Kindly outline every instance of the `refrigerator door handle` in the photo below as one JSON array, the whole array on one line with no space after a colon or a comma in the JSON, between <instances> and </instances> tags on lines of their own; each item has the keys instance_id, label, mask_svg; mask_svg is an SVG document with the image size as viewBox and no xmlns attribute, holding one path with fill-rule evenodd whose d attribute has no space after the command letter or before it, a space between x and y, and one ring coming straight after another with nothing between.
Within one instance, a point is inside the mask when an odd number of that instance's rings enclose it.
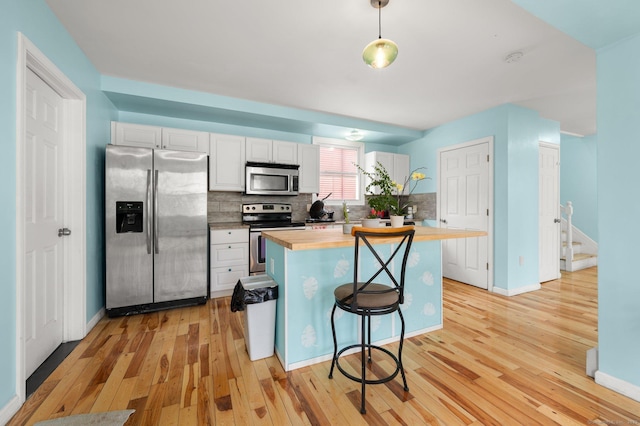
<instances>
[{"instance_id":1,"label":"refrigerator door handle","mask_svg":"<svg viewBox=\"0 0 640 426\"><path fill-rule=\"evenodd\" d=\"M158 174L158 170L155 170L154 183L154 195L153 193L154 205L153 219L154 227L154 249L156 254L160 253L159 252L158 235Z\"/></svg>"},{"instance_id":2,"label":"refrigerator door handle","mask_svg":"<svg viewBox=\"0 0 640 426\"><path fill-rule=\"evenodd\" d=\"M151 169L147 169L147 175L146 198L146 202L147 210L146 214L147 218L146 231L146 236L147 254L151 254L151 206Z\"/></svg>"}]
</instances>

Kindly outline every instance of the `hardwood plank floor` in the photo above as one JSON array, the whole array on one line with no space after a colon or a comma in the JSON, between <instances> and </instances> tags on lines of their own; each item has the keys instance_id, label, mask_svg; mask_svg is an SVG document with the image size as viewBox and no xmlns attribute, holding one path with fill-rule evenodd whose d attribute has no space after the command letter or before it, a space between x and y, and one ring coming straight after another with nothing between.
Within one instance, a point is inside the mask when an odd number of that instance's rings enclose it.
<instances>
[{"instance_id":1,"label":"hardwood plank floor","mask_svg":"<svg viewBox=\"0 0 640 426\"><path fill-rule=\"evenodd\" d=\"M639 424L640 403L602 387L585 375L586 350L597 345L597 268L563 274L561 279L543 284L540 291L507 298L449 280L444 281L444 329L405 340L404 360L410 392L404 392L399 378L386 384L367 386L367 415L359 414L360 392L357 384L336 373L333 380L327 379L330 361L285 373L275 357L251 362L245 350L242 313L230 313L230 298L212 299L207 305L115 319L104 318L20 409L9 424L19 425L76 414L132 408L136 410L127 425L231 425L440 424L444 425L583 424ZM344 365L358 365L357 355L350 355ZM372 371L390 369L383 360Z\"/></svg>"}]
</instances>

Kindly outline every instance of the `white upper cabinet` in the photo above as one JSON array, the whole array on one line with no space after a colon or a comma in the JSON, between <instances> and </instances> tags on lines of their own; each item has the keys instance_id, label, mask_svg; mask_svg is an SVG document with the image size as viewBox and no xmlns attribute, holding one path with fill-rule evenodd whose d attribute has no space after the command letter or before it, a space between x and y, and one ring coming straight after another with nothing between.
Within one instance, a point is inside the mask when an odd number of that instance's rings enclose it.
<instances>
[{"instance_id":1,"label":"white upper cabinet","mask_svg":"<svg viewBox=\"0 0 640 426\"><path fill-rule=\"evenodd\" d=\"M408 155L374 151L365 154L365 162L366 166L365 169L370 172L374 172L374 167L377 162L381 163L385 168L389 174L390 178L394 181L402 184L408 176L410 172L410 158Z\"/></svg>"},{"instance_id":2,"label":"white upper cabinet","mask_svg":"<svg viewBox=\"0 0 640 426\"><path fill-rule=\"evenodd\" d=\"M273 155L272 152L273 141L271 140L256 138L252 138L246 137L246 161L257 162L272 162Z\"/></svg>"},{"instance_id":3,"label":"white upper cabinet","mask_svg":"<svg viewBox=\"0 0 640 426\"><path fill-rule=\"evenodd\" d=\"M168 128L162 128L162 148L170 150L200 152L209 153L209 133L207 132Z\"/></svg>"},{"instance_id":4,"label":"white upper cabinet","mask_svg":"<svg viewBox=\"0 0 640 426\"><path fill-rule=\"evenodd\" d=\"M210 138L209 177L209 190L228 191L244 191L245 169L245 138L240 136L217 134L211 133Z\"/></svg>"},{"instance_id":5,"label":"white upper cabinet","mask_svg":"<svg viewBox=\"0 0 640 426\"><path fill-rule=\"evenodd\" d=\"M273 163L290 164L298 164L298 143L287 142L283 141L273 140Z\"/></svg>"},{"instance_id":6,"label":"white upper cabinet","mask_svg":"<svg viewBox=\"0 0 640 426\"><path fill-rule=\"evenodd\" d=\"M299 185L299 193L317 193L320 191L319 186L319 178L320 158L319 154L320 150L320 146L311 144L299 144L297 148L297 161L300 166Z\"/></svg>"},{"instance_id":7,"label":"white upper cabinet","mask_svg":"<svg viewBox=\"0 0 640 426\"><path fill-rule=\"evenodd\" d=\"M205 132L180 129L166 128L161 127L119 122L111 122L111 143L115 145L120 145L173 150L199 152L209 153L209 133Z\"/></svg>"},{"instance_id":8,"label":"white upper cabinet","mask_svg":"<svg viewBox=\"0 0 640 426\"><path fill-rule=\"evenodd\" d=\"M111 122L111 144L116 145L134 146L139 147L152 148L161 148L162 128L153 126L115 122Z\"/></svg>"},{"instance_id":9,"label":"white upper cabinet","mask_svg":"<svg viewBox=\"0 0 640 426\"><path fill-rule=\"evenodd\" d=\"M399 183L403 183L409 177L410 169L410 158L408 155L400 154L394 154L394 173L392 177L395 181Z\"/></svg>"},{"instance_id":10,"label":"white upper cabinet","mask_svg":"<svg viewBox=\"0 0 640 426\"><path fill-rule=\"evenodd\" d=\"M246 140L246 161L288 164L298 164L297 149L299 148L297 143L248 137Z\"/></svg>"}]
</instances>

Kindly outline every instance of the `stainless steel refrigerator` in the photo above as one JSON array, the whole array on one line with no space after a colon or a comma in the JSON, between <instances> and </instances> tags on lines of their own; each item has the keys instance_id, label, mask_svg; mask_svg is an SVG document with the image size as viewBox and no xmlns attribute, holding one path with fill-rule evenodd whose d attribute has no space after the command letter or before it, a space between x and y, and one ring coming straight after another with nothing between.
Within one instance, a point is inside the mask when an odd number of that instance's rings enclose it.
<instances>
[{"instance_id":1,"label":"stainless steel refrigerator","mask_svg":"<svg viewBox=\"0 0 640 426\"><path fill-rule=\"evenodd\" d=\"M208 295L208 239L207 208L208 156L202 153L163 150L107 145L105 161L105 229L106 251L106 308L108 316L113 316L152 311L172 307L205 303Z\"/></svg>"}]
</instances>

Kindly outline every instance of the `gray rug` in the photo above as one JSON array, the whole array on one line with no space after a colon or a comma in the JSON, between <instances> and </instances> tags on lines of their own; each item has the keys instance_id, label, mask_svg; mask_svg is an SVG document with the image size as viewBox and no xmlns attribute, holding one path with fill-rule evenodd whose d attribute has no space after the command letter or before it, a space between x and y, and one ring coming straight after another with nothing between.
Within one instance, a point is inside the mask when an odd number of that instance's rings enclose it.
<instances>
[{"instance_id":1,"label":"gray rug","mask_svg":"<svg viewBox=\"0 0 640 426\"><path fill-rule=\"evenodd\" d=\"M129 417L135 410L131 409L129 410L115 411L99 413L83 414L64 417L38 422L33 426L123 426Z\"/></svg>"}]
</instances>

